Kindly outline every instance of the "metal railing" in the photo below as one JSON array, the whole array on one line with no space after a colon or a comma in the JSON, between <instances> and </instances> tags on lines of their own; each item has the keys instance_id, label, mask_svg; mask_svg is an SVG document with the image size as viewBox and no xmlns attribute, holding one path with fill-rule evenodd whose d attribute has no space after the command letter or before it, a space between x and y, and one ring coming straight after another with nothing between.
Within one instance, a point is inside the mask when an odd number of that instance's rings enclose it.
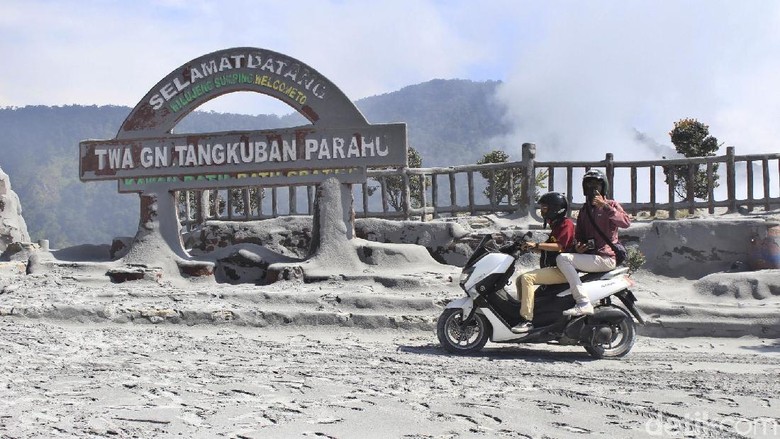
<instances>
[{"instance_id":1,"label":"metal railing","mask_svg":"<svg viewBox=\"0 0 780 439\"><path fill-rule=\"evenodd\" d=\"M524 215L534 211L536 197L540 191L556 191L565 193L573 210L579 208L585 200L573 194L581 192L579 182L582 174L592 168L603 169L610 181L609 197L618 199L626 210L635 215L644 211L654 218L659 211L666 211L670 219L677 218L679 209L694 213L698 209L706 209L712 214L718 207L734 213L740 205L749 210L759 207L769 210L780 203L780 154L735 155L733 146L722 156L645 161L615 161L611 152L601 161L536 161L535 144L523 144L523 160L514 162L446 167L368 170L368 182L352 186L356 216L424 220L449 216L520 212ZM241 221L265 219L289 215L310 215L313 210L315 186L286 186L282 187L260 187L199 191L183 191L179 193L179 214L185 229L189 230L208 219ZM760 173L759 184L754 181Z\"/></svg>"}]
</instances>

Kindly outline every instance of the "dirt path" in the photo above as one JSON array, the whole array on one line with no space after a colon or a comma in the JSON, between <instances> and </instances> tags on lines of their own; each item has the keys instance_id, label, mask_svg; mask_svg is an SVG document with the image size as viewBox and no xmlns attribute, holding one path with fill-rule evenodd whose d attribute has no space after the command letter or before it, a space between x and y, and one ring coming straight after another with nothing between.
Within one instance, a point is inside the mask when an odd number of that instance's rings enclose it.
<instances>
[{"instance_id":1,"label":"dirt path","mask_svg":"<svg viewBox=\"0 0 780 439\"><path fill-rule=\"evenodd\" d=\"M780 344L774 339L665 339L641 338L627 358L617 361L592 361L582 348L551 346L503 346L491 344L477 357L451 357L438 347L434 333L415 331L376 331L313 327L263 329L229 326L89 325L7 318L0 319L0 437L220 437L243 438L278 437L446 437L780 437L780 383Z\"/></svg>"}]
</instances>

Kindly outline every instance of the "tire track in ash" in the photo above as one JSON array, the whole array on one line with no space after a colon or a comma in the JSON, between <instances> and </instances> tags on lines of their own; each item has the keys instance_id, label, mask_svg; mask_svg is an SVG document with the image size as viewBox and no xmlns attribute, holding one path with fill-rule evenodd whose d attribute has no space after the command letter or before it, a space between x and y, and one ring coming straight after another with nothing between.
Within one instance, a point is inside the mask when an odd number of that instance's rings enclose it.
<instances>
[{"instance_id":1,"label":"tire track in ash","mask_svg":"<svg viewBox=\"0 0 780 439\"><path fill-rule=\"evenodd\" d=\"M563 389L543 389L547 393L557 396L618 411L622 413L636 416L650 420L656 420L665 424L672 424L678 431L687 432L694 432L697 437L732 438L744 439L748 438L735 432L733 427L714 421L707 422L678 415L651 407L608 398L590 396L581 393Z\"/></svg>"}]
</instances>

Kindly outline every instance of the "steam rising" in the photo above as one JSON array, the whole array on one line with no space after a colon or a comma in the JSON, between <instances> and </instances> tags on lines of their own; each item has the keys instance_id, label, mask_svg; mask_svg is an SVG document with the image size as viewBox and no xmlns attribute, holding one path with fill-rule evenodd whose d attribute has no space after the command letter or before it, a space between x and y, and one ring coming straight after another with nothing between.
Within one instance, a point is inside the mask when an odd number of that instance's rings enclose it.
<instances>
[{"instance_id":1,"label":"steam rising","mask_svg":"<svg viewBox=\"0 0 780 439\"><path fill-rule=\"evenodd\" d=\"M780 115L780 90L776 78L780 77L780 52L778 48L778 4L770 2L735 3L686 1L682 2L586 2L568 3L547 17L548 26L535 44L528 44L513 54L516 64L497 96L507 107L507 118L514 123L514 133L505 143L535 142L540 160L600 160L608 152L613 152L616 160L656 159L673 154L668 135L675 121L687 117L696 118L710 126L710 132L724 144L718 154L724 154L726 145L735 145L737 154L775 151L779 130L776 121Z\"/></svg>"}]
</instances>

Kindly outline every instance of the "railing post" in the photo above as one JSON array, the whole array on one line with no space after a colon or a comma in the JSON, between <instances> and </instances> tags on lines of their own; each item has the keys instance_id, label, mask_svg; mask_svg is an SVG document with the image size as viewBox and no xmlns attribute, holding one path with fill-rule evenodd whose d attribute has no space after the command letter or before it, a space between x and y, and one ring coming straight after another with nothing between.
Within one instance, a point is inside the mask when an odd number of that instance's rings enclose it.
<instances>
[{"instance_id":1,"label":"railing post","mask_svg":"<svg viewBox=\"0 0 780 439\"><path fill-rule=\"evenodd\" d=\"M307 203L308 209L307 213L308 215L312 215L314 214L314 210L313 206L314 202L315 188L314 186L308 186L306 187L307 193Z\"/></svg>"},{"instance_id":2,"label":"railing post","mask_svg":"<svg viewBox=\"0 0 780 439\"><path fill-rule=\"evenodd\" d=\"M196 207L197 210L196 215L196 222L202 225L208 219L209 203L209 190L201 190L197 192Z\"/></svg>"},{"instance_id":3,"label":"railing post","mask_svg":"<svg viewBox=\"0 0 780 439\"><path fill-rule=\"evenodd\" d=\"M368 191L369 189L367 181L361 185L362 191L363 218L367 218L369 213L369 200Z\"/></svg>"},{"instance_id":4,"label":"railing post","mask_svg":"<svg viewBox=\"0 0 780 439\"><path fill-rule=\"evenodd\" d=\"M765 211L770 211L770 190L769 167L768 158L764 157L762 160L762 179L763 183L764 203L764 207Z\"/></svg>"},{"instance_id":5,"label":"railing post","mask_svg":"<svg viewBox=\"0 0 780 439\"><path fill-rule=\"evenodd\" d=\"M711 161L707 161L707 190L708 208L708 212L712 215L715 211L714 202L714 188L715 184L714 169L714 163Z\"/></svg>"},{"instance_id":6,"label":"railing post","mask_svg":"<svg viewBox=\"0 0 780 439\"><path fill-rule=\"evenodd\" d=\"M513 207L514 201L514 180L515 182L514 173L514 168L508 168L508 189L507 187L508 194L508 205L510 209Z\"/></svg>"},{"instance_id":7,"label":"railing post","mask_svg":"<svg viewBox=\"0 0 780 439\"><path fill-rule=\"evenodd\" d=\"M272 217L275 218L279 216L278 213L278 205L277 201L278 195L278 187L273 187L272 190Z\"/></svg>"},{"instance_id":8,"label":"railing post","mask_svg":"<svg viewBox=\"0 0 780 439\"><path fill-rule=\"evenodd\" d=\"M754 183L753 160L746 160L747 184L747 207L749 212L752 212L754 207Z\"/></svg>"},{"instance_id":9,"label":"railing post","mask_svg":"<svg viewBox=\"0 0 780 439\"><path fill-rule=\"evenodd\" d=\"M490 173L490 178L489 185L490 189L489 196L489 201L491 209L495 209L498 203L497 199L496 186L497 181L496 180L496 170L491 168Z\"/></svg>"},{"instance_id":10,"label":"railing post","mask_svg":"<svg viewBox=\"0 0 780 439\"><path fill-rule=\"evenodd\" d=\"M631 191L631 202L632 206L631 211L634 216L638 215L637 201L638 203L637 191L638 187L637 182L638 177L637 174L637 167L633 165L630 169L630 175L631 183L630 181Z\"/></svg>"},{"instance_id":11,"label":"railing post","mask_svg":"<svg viewBox=\"0 0 780 439\"><path fill-rule=\"evenodd\" d=\"M410 180L409 175L406 168L404 168L402 173L403 187L403 201L404 217L406 220L410 220L411 202L411 193Z\"/></svg>"},{"instance_id":12,"label":"railing post","mask_svg":"<svg viewBox=\"0 0 780 439\"><path fill-rule=\"evenodd\" d=\"M420 195L421 199L421 209L422 209L420 221L425 223L426 219L427 192L426 179L424 174L419 174L420 181L420 185L421 191Z\"/></svg>"},{"instance_id":13,"label":"railing post","mask_svg":"<svg viewBox=\"0 0 780 439\"><path fill-rule=\"evenodd\" d=\"M470 215L474 216L476 214L475 205L475 197L473 171L468 171L467 174L468 199Z\"/></svg>"},{"instance_id":14,"label":"railing post","mask_svg":"<svg viewBox=\"0 0 780 439\"><path fill-rule=\"evenodd\" d=\"M389 210L388 193L387 188L386 177L382 175L379 179L380 183L382 203L383 213L387 214Z\"/></svg>"},{"instance_id":15,"label":"railing post","mask_svg":"<svg viewBox=\"0 0 780 439\"><path fill-rule=\"evenodd\" d=\"M439 216L437 211L438 203L438 191L437 174L432 174L431 188L432 194L431 199L432 197L432 210L433 208L432 217L433 219L437 219Z\"/></svg>"},{"instance_id":16,"label":"railing post","mask_svg":"<svg viewBox=\"0 0 780 439\"><path fill-rule=\"evenodd\" d=\"M735 148L730 145L727 149L726 167L727 169L727 182L728 204L728 212L732 213L737 211L736 188L735 165Z\"/></svg>"},{"instance_id":17,"label":"railing post","mask_svg":"<svg viewBox=\"0 0 780 439\"><path fill-rule=\"evenodd\" d=\"M232 194L233 190L227 188L226 193L226 207L227 219L229 220L233 220L233 209Z\"/></svg>"},{"instance_id":18,"label":"railing post","mask_svg":"<svg viewBox=\"0 0 780 439\"><path fill-rule=\"evenodd\" d=\"M534 211L535 197L535 167L536 145L532 143L524 143L522 146L522 158L521 167L522 171L521 186L520 203L518 207L518 211L525 215L529 215Z\"/></svg>"},{"instance_id":19,"label":"railing post","mask_svg":"<svg viewBox=\"0 0 780 439\"><path fill-rule=\"evenodd\" d=\"M650 167L650 186L649 190L650 198L650 216L655 218L657 210L656 195L656 167L652 165Z\"/></svg>"},{"instance_id":20,"label":"railing post","mask_svg":"<svg viewBox=\"0 0 780 439\"><path fill-rule=\"evenodd\" d=\"M669 208L668 215L669 219L676 219L675 191L676 183L675 166L668 166L668 196Z\"/></svg>"},{"instance_id":21,"label":"railing post","mask_svg":"<svg viewBox=\"0 0 780 439\"><path fill-rule=\"evenodd\" d=\"M245 220L249 220L251 217L251 208L250 193L250 189L248 188L243 188L242 191L244 207L244 216Z\"/></svg>"},{"instance_id":22,"label":"railing post","mask_svg":"<svg viewBox=\"0 0 780 439\"><path fill-rule=\"evenodd\" d=\"M698 165L691 163L688 164L686 195L688 206L688 210L689 214L695 214L695 182L696 174L698 171Z\"/></svg>"},{"instance_id":23,"label":"railing post","mask_svg":"<svg viewBox=\"0 0 780 439\"><path fill-rule=\"evenodd\" d=\"M614 199L614 158L613 153L607 153L605 159L605 165L606 175L609 183L608 194L605 196L610 199Z\"/></svg>"},{"instance_id":24,"label":"railing post","mask_svg":"<svg viewBox=\"0 0 780 439\"><path fill-rule=\"evenodd\" d=\"M288 186L288 202L289 210L288 208L289 215L297 215L297 186Z\"/></svg>"}]
</instances>

